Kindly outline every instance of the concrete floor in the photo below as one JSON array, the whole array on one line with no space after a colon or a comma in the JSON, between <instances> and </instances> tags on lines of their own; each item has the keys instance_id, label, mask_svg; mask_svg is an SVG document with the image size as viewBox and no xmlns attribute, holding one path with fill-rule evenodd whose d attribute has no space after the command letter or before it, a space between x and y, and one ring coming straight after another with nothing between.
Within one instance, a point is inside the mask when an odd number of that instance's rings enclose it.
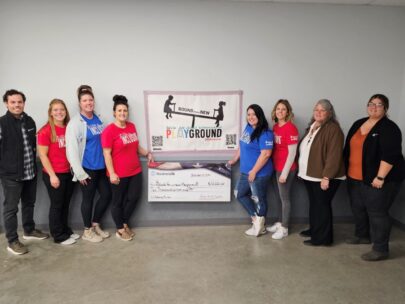
<instances>
[{"instance_id":1,"label":"concrete floor","mask_svg":"<svg viewBox=\"0 0 405 304\"><path fill-rule=\"evenodd\" d=\"M207 303L355 303L387 303L394 304L405 303L405 232L398 229L393 229L390 260L374 263L361 261L360 255L370 249L369 245L350 246L342 243L352 230L351 225L339 224L335 226L336 245L330 248L304 246L298 232L305 226L293 225L292 233L287 239L280 241L272 240L270 234L257 238L244 236L243 232L248 226L206 226L155 228L138 228L135 239L128 243L112 237L99 244L93 244L80 240L77 244L66 247L54 244L51 240L39 241L25 241L31 252L22 256L15 256L7 253L4 233L0 235L0 304L27 303L112 303L116 304L125 303L185 303L190 304Z\"/></svg>"}]
</instances>

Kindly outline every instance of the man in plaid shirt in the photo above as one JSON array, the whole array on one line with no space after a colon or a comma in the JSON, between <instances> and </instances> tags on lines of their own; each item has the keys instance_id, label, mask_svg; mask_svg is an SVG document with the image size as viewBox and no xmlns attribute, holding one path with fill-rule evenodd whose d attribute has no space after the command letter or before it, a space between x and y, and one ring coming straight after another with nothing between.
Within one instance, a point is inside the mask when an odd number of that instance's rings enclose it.
<instances>
[{"instance_id":1,"label":"man in plaid shirt","mask_svg":"<svg viewBox=\"0 0 405 304\"><path fill-rule=\"evenodd\" d=\"M18 222L17 217L19 200L21 200L22 221L24 232L23 239L46 239L48 235L35 228L35 224L33 219L34 207L36 196L37 174L36 165L36 125L32 118L24 112L25 101L26 99L24 94L16 90L7 90L3 97L3 100L7 110L6 114L0 118L0 176L5 199L3 212L6 235L8 242L8 251L18 255L28 253L27 247L19 241L17 230Z\"/></svg>"}]
</instances>

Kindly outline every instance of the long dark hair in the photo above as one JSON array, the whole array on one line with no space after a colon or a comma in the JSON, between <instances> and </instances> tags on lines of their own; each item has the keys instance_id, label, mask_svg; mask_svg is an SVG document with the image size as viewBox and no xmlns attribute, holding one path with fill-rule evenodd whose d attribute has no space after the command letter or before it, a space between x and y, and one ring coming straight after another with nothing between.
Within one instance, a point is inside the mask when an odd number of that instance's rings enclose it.
<instances>
[{"instance_id":1,"label":"long dark hair","mask_svg":"<svg viewBox=\"0 0 405 304\"><path fill-rule=\"evenodd\" d=\"M261 134L269 129L269 126L263 110L259 105L255 104L251 104L247 109L247 110L252 109L258 119L258 122L256 127L250 137L250 141L252 142L256 139L260 137Z\"/></svg>"}]
</instances>

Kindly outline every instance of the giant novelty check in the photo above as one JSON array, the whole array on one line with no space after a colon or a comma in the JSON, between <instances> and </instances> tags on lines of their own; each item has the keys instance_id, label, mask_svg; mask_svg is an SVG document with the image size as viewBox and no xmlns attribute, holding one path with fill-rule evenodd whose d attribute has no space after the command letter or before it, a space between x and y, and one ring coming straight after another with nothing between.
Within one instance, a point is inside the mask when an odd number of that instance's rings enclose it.
<instances>
[{"instance_id":1,"label":"giant novelty check","mask_svg":"<svg viewBox=\"0 0 405 304\"><path fill-rule=\"evenodd\" d=\"M148 202L230 202L231 198L231 168L225 163L202 163L180 162L165 162L161 163L150 163L148 171Z\"/></svg>"}]
</instances>

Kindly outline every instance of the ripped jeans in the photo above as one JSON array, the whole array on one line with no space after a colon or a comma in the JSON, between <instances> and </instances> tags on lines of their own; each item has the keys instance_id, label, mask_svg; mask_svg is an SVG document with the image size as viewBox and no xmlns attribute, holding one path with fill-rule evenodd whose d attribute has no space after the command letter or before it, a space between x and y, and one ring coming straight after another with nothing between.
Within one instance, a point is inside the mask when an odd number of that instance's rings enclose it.
<instances>
[{"instance_id":1,"label":"ripped jeans","mask_svg":"<svg viewBox=\"0 0 405 304\"><path fill-rule=\"evenodd\" d=\"M269 184L270 176L256 177L254 181L251 184L248 180L248 174L241 173L240 177L235 187L234 191L234 195L246 210L251 217L258 216L266 216L267 212L267 189Z\"/></svg>"}]
</instances>

